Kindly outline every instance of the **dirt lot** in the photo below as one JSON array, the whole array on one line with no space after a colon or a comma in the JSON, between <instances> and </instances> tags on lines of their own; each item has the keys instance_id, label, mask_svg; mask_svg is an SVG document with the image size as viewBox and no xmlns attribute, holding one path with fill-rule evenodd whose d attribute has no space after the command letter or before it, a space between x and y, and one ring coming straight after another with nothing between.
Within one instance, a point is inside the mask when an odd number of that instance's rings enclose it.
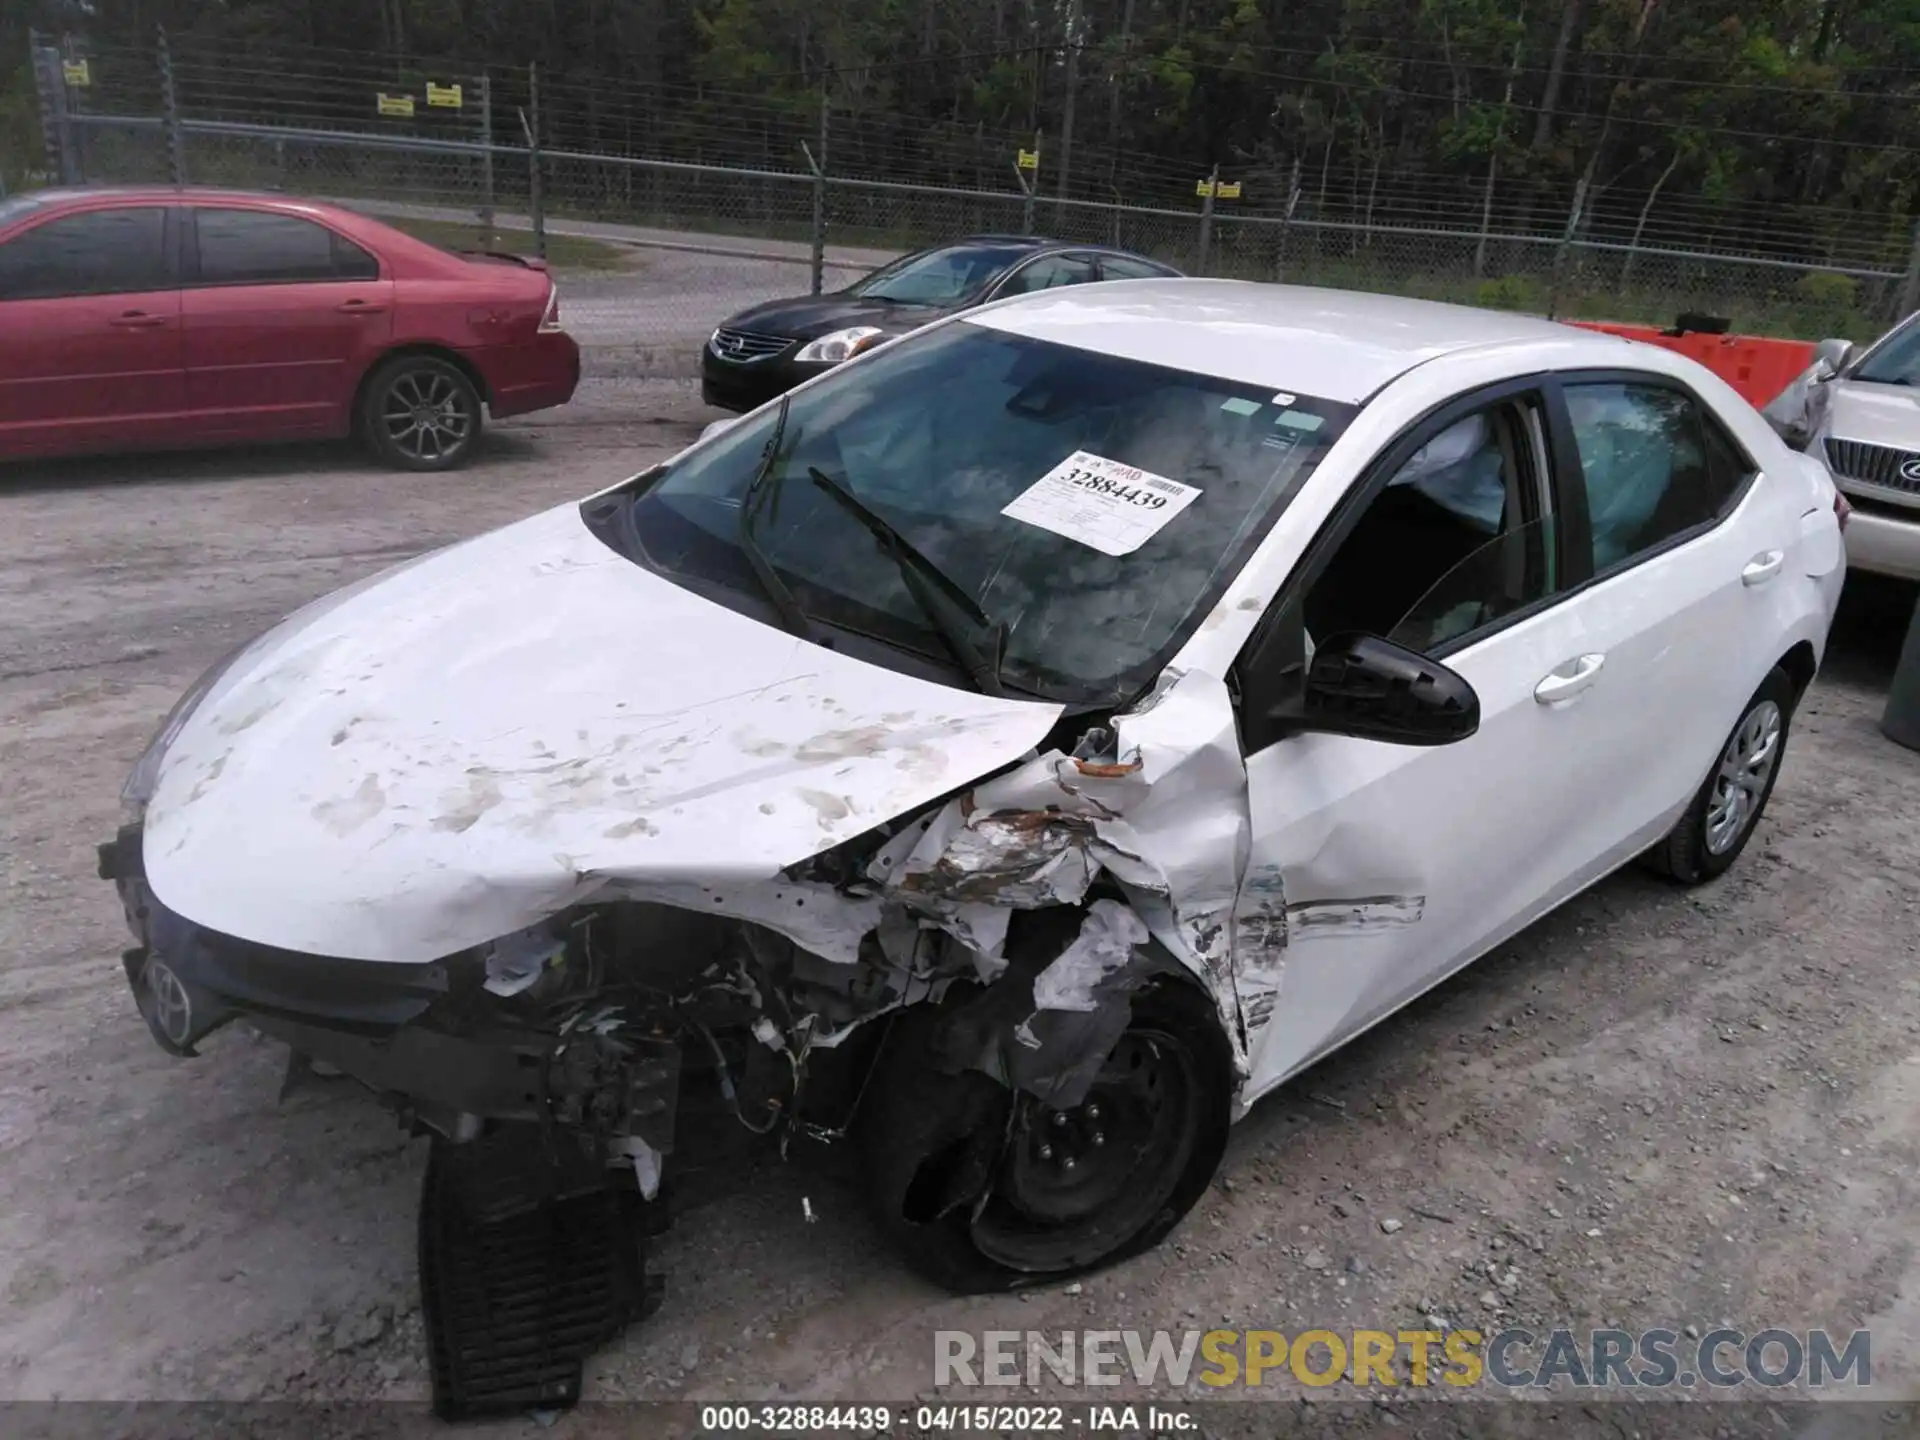
<instances>
[{"instance_id":1,"label":"dirt lot","mask_svg":"<svg viewBox=\"0 0 1920 1440\"><path fill-rule=\"evenodd\" d=\"M844 1182L789 1171L683 1220L655 1255L670 1278L665 1309L591 1364L590 1397L908 1399L929 1391L935 1328L1405 1327L1433 1315L1450 1325L1872 1328L1875 1397L1920 1399L1920 1271L1912 1217L1920 1183L1920 757L1883 740L1875 726L1910 592L1856 585L1826 674L1802 712L1765 828L1730 878L1688 896L1632 872L1616 876L1262 1105L1239 1127L1217 1187L1163 1249L1071 1289L965 1301L933 1293L882 1252ZM93 844L112 833L121 778L164 709L208 662L302 601L392 561L617 480L684 442L707 417L684 382L591 380L569 410L504 426L484 461L463 474L419 479L374 471L346 449L69 464L0 472L0 864L0 1398L425 1398L428 1388L414 1276L414 1211L424 1151L348 1085L321 1085L276 1105L284 1052L238 1028L220 1033L197 1062L170 1061L148 1039L119 973L125 931L110 888L93 877Z\"/></svg>"}]
</instances>

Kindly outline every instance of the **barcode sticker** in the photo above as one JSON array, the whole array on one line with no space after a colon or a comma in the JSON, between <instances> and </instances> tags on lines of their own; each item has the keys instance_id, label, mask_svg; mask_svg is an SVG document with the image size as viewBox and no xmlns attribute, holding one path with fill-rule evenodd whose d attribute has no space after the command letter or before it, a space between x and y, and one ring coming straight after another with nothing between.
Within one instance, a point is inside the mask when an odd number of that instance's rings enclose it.
<instances>
[{"instance_id":1,"label":"barcode sticker","mask_svg":"<svg viewBox=\"0 0 1920 1440\"><path fill-rule=\"evenodd\" d=\"M1002 509L1001 513L1116 557L1131 554L1168 524L1202 493L1199 489L1086 451L1076 451Z\"/></svg>"}]
</instances>

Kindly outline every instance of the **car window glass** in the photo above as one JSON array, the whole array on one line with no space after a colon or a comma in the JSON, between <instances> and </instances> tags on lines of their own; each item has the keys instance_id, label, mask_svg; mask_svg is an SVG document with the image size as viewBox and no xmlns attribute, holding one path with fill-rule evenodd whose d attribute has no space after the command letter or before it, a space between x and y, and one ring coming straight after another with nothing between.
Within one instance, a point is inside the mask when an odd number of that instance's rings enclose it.
<instances>
[{"instance_id":1,"label":"car window glass","mask_svg":"<svg viewBox=\"0 0 1920 1440\"><path fill-rule=\"evenodd\" d=\"M1551 521L1536 513L1541 461L1524 405L1507 402L1465 416L1432 437L1406 460L1369 504L1306 594L1302 617L1310 640L1352 631L1380 635L1422 652L1453 643L1550 593Z\"/></svg>"},{"instance_id":2,"label":"car window glass","mask_svg":"<svg viewBox=\"0 0 1920 1440\"><path fill-rule=\"evenodd\" d=\"M200 281L207 284L260 284L335 280L334 232L310 221L272 212L231 209L199 209L194 212L198 247Z\"/></svg>"},{"instance_id":3,"label":"car window glass","mask_svg":"<svg viewBox=\"0 0 1920 1440\"><path fill-rule=\"evenodd\" d=\"M1093 263L1085 257L1062 255L1041 257L1010 275L1001 287L996 298L1035 292L1044 289L1092 282L1096 276Z\"/></svg>"},{"instance_id":4,"label":"car window glass","mask_svg":"<svg viewBox=\"0 0 1920 1440\"><path fill-rule=\"evenodd\" d=\"M1023 247L969 245L944 248L910 255L879 269L850 287L847 294L905 304L952 305L980 291L1027 250Z\"/></svg>"},{"instance_id":5,"label":"car window glass","mask_svg":"<svg viewBox=\"0 0 1920 1440\"><path fill-rule=\"evenodd\" d=\"M336 233L333 237L334 262L336 278L344 280L371 281L379 278L379 263L373 255Z\"/></svg>"},{"instance_id":6,"label":"car window glass","mask_svg":"<svg viewBox=\"0 0 1920 1440\"><path fill-rule=\"evenodd\" d=\"M90 211L49 220L0 246L0 298L17 300L115 293L135 293L168 287L164 207L152 206Z\"/></svg>"},{"instance_id":7,"label":"car window glass","mask_svg":"<svg viewBox=\"0 0 1920 1440\"><path fill-rule=\"evenodd\" d=\"M1851 378L1876 383L1909 386L1920 385L1920 324L1911 323L1886 338L1856 368Z\"/></svg>"},{"instance_id":8,"label":"car window glass","mask_svg":"<svg viewBox=\"0 0 1920 1440\"><path fill-rule=\"evenodd\" d=\"M767 556L811 614L942 657L946 653L892 562L809 475L812 467L834 478L894 525L1009 631L1004 675L1010 684L1075 699L1129 693L1156 673L1171 645L1290 499L1350 418L1353 408L1300 395L1278 404L1272 390L961 324L924 331L793 394L788 414L778 488L757 531ZM777 407L735 426L675 464L634 505L634 534L658 568L760 597L761 591L738 549L739 499L778 422ZM1038 489L1073 508L1077 452L1115 468L1096 478L1078 512L1092 524L1168 511L1121 554L1006 512Z\"/></svg>"},{"instance_id":9,"label":"car window glass","mask_svg":"<svg viewBox=\"0 0 1920 1440\"><path fill-rule=\"evenodd\" d=\"M1100 263L1103 278L1109 280L1143 278L1166 278L1169 273L1165 268L1151 262L1128 257L1114 256L1103 256Z\"/></svg>"},{"instance_id":10,"label":"car window glass","mask_svg":"<svg viewBox=\"0 0 1920 1440\"><path fill-rule=\"evenodd\" d=\"M1604 572L1719 514L1745 478L1746 465L1725 435L1710 434L1711 423L1694 400L1677 390L1653 384L1601 383L1567 386L1564 393L1580 460L1588 510L1594 572Z\"/></svg>"}]
</instances>

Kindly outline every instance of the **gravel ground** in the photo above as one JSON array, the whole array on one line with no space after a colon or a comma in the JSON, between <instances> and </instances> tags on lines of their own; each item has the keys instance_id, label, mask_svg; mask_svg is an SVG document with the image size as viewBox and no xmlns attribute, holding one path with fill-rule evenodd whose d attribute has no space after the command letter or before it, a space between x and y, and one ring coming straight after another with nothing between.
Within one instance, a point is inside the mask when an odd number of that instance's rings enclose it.
<instances>
[{"instance_id":1,"label":"gravel ground","mask_svg":"<svg viewBox=\"0 0 1920 1440\"><path fill-rule=\"evenodd\" d=\"M1729 878L1688 895L1634 872L1616 875L1262 1104L1239 1126L1217 1185L1165 1247L1081 1284L1022 1297L948 1298L919 1283L879 1247L844 1177L789 1168L682 1220L655 1250L670 1285L664 1309L590 1364L591 1398L906 1400L929 1392L935 1328L1404 1328L1432 1315L1451 1325L1872 1328L1875 1399L1920 1399L1920 1274L1912 1219L1920 1145L1920 830L1920 760L1875 729L1910 592L1854 583L1828 667L1802 712L1764 829ZM709 415L685 382L591 377L567 410L505 425L474 469L441 478L381 473L345 447L90 462L0 471L0 867L0 1398L420 1400L429 1393L415 1283L413 1218L424 1153L351 1085L323 1083L276 1105L284 1052L238 1027L220 1033L197 1062L170 1061L146 1037L119 972L125 933L111 889L93 877L93 844L112 833L120 779L164 709L209 661L297 604L399 558L614 482L686 442ZM602 1422L583 1411L555 1429L588 1434ZM1270 1395L1305 1393L1269 1376Z\"/></svg>"}]
</instances>

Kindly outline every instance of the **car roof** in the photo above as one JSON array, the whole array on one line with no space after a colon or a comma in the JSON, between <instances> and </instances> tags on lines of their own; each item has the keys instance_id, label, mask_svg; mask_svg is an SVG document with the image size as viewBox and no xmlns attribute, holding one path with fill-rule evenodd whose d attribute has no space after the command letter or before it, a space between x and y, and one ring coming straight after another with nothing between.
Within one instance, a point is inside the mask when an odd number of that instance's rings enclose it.
<instances>
[{"instance_id":1,"label":"car roof","mask_svg":"<svg viewBox=\"0 0 1920 1440\"><path fill-rule=\"evenodd\" d=\"M1359 403L1411 368L1451 353L1506 343L1589 341L1598 367L1632 350L1628 341L1538 318L1402 297L1321 288L1195 278L1155 278L1051 289L990 305L965 315L964 322L1010 333L1345 403Z\"/></svg>"},{"instance_id":2,"label":"car roof","mask_svg":"<svg viewBox=\"0 0 1920 1440\"><path fill-rule=\"evenodd\" d=\"M326 202L278 192L199 186L133 185L89 185L69 187L53 187L27 192L40 208L52 210L90 204L103 200L153 204L241 202L289 209L344 214L342 207Z\"/></svg>"}]
</instances>

